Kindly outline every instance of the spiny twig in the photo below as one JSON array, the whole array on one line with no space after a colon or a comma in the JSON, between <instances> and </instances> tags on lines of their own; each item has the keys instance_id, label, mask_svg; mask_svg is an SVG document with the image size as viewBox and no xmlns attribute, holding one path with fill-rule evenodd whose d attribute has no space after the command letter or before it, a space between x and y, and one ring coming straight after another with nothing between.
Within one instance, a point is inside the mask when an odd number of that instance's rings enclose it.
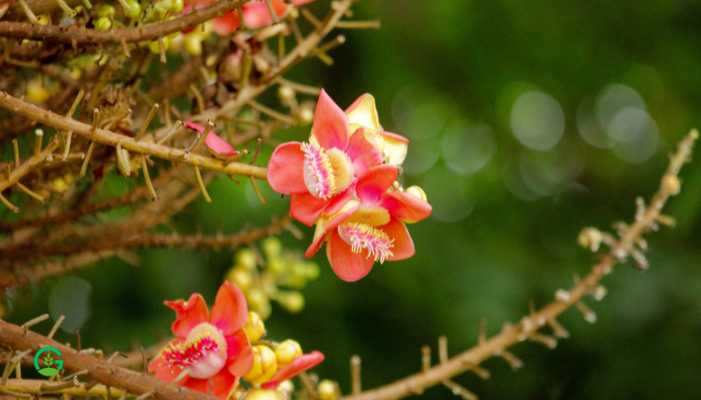
<instances>
[{"instance_id":1,"label":"spiny twig","mask_svg":"<svg viewBox=\"0 0 701 400\"><path fill-rule=\"evenodd\" d=\"M386 400L400 398L414 394L427 388L445 382L452 377L474 368L487 359L497 356L503 356L511 346L530 338L546 325L552 325L559 315L581 303L584 297L595 293L604 275L609 274L614 266L626 260L638 244L644 234L654 229L662 216L661 211L667 200L680 192L681 184L678 174L683 164L689 161L694 142L698 139L698 132L694 129L679 144L675 153L671 156L668 168L662 179L658 192L652 198L648 207L638 214L633 223L621 232L621 237L613 243L611 248L593 268L587 276L577 282L571 289L558 291L555 301L526 315L518 325L505 325L501 332L488 339L484 338L475 346L431 368L380 387L345 396L343 400ZM555 333L565 337L562 330L558 329Z\"/></svg>"}]
</instances>

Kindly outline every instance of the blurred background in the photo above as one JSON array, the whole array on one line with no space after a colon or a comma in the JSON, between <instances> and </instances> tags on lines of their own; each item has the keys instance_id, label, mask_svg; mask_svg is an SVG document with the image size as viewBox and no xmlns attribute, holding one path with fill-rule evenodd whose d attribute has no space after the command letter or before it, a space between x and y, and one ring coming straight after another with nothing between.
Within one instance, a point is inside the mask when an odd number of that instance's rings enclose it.
<instances>
[{"instance_id":1,"label":"blurred background","mask_svg":"<svg viewBox=\"0 0 701 400\"><path fill-rule=\"evenodd\" d=\"M311 60L290 75L300 82L322 85L343 108L365 91L375 95L384 128L407 135L412 140L403 178L406 185L422 185L435 209L431 220L410 227L418 254L407 262L379 264L361 283L347 284L334 277L322 253L317 258L321 275L303 290L307 307L295 316L275 304L266 325L272 338L296 337L305 349L320 349L328 360L315 371L325 378L338 379L345 391L349 391L349 357L355 353L363 357L363 385L371 388L420 370L420 347L445 334L454 353L475 344L480 319L486 319L488 334L496 333L505 321L517 321L528 309L529 300L539 306L552 300L555 290L572 284L573 275L585 275L597 257L575 244L580 228L591 225L608 229L612 222L632 218L635 197L653 193L673 145L692 127L701 125L701 3L683 0L555 2L554 0L360 1L356 18L382 18L382 30L348 32L348 44L333 52L336 63L331 69ZM570 311L560 320L574 334L551 351L531 342L518 345L512 351L526 362L516 373L500 358L485 363L493 377L485 382L469 374L456 379L484 399L701 398L701 250L700 244L701 156L683 172L683 195L673 199L667 211L678 219L678 226L650 238L650 271L640 272L626 264L605 280L609 293L602 303L589 302L599 317L595 324L585 323L577 311ZM161 304L163 299L186 297L197 290L210 300L232 264L233 254L172 250L141 251L141 267L132 267L118 260L10 293L9 320L22 321L43 312L68 314L63 340L74 340L72 332L79 328L83 345L121 351L152 344L168 336L172 313ZM175 219L173 226L182 231L229 232L266 223L272 214L285 214L288 202L266 189L270 205L262 207L249 187L222 178L211 185L212 206L200 200ZM299 242L287 234L281 237L286 249L304 250L312 231L305 229L306 238ZM446 399L452 394L440 386L425 393L423 399ZM302 139L307 129L284 133ZM114 192L126 190L116 182Z\"/></svg>"}]
</instances>

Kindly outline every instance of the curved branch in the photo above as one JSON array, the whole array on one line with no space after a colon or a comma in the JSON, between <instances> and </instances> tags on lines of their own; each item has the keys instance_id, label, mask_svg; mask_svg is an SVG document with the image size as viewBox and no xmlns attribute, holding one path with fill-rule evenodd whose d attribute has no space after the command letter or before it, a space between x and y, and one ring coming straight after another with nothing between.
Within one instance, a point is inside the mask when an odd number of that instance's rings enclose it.
<instances>
[{"instance_id":1,"label":"curved branch","mask_svg":"<svg viewBox=\"0 0 701 400\"><path fill-rule=\"evenodd\" d=\"M158 158L190 164L205 169L232 175L243 175L266 180L267 173L265 168L238 162L231 162L227 163L213 158L192 153L182 149L174 148L140 140L105 129L95 129L90 125L60 115L19 99L3 91L0 91L0 106L25 117L37 121L61 131L71 131L92 141L114 147L119 145L124 149L137 153L148 155Z\"/></svg>"},{"instance_id":2,"label":"curved branch","mask_svg":"<svg viewBox=\"0 0 701 400\"><path fill-rule=\"evenodd\" d=\"M65 369L75 372L86 370L87 376L107 386L123 389L132 394L141 395L149 394L158 399L183 400L213 400L215 397L192 391L174 384L163 382L154 377L113 365L105 360L80 352L59 343L47 337L0 319L0 343L17 351L34 351L43 346L50 345L56 347L61 351Z\"/></svg>"},{"instance_id":3,"label":"curved branch","mask_svg":"<svg viewBox=\"0 0 701 400\"><path fill-rule=\"evenodd\" d=\"M512 326L505 326L500 333L457 355L438 365L381 387L344 397L343 400L384 400L395 399L419 393L429 387L445 382L450 378L472 369L484 361L500 354L510 347L530 337L547 324L579 302L596 288L603 277L609 273L613 267L635 252L637 244L644 234L652 230L662 218L660 212L668 199L679 192L680 184L678 174L683 164L689 160L694 141L699 137L695 130L679 143L677 151L671 158L669 166L661 181L660 187L645 210L637 215L635 221L623 232L622 236L593 268L591 272L574 286L565 296L558 296L557 300L523 318L519 324Z\"/></svg>"},{"instance_id":4,"label":"curved branch","mask_svg":"<svg viewBox=\"0 0 701 400\"><path fill-rule=\"evenodd\" d=\"M133 28L124 28L102 31L80 27L64 27L56 25L39 25L25 22L5 21L0 21L0 36L23 39L43 40L49 42L58 42L72 44L84 44L127 43L153 40L204 22L239 7L243 0L226 0L217 2L213 5L170 20L152 23Z\"/></svg>"}]
</instances>

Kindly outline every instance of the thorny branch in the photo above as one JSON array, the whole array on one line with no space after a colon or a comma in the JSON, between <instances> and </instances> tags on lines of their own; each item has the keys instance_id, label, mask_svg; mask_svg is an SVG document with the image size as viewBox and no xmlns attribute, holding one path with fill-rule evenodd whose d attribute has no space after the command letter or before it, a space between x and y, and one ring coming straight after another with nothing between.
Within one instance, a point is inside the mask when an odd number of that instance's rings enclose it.
<instances>
[{"instance_id":1,"label":"thorny branch","mask_svg":"<svg viewBox=\"0 0 701 400\"><path fill-rule=\"evenodd\" d=\"M676 151L671 157L669 165L661 181L658 192L654 195L647 207L639 208L634 221L621 232L621 237L611 243L610 249L592 269L590 273L578 282L571 289L557 291L555 301L524 316L517 325L505 325L501 332L489 338L482 338L477 345L459 354L423 371L377 388L351 394L342 399L347 400L384 400L395 399L421 393L427 388L447 382L451 378L467 371L474 370L484 361L493 357L504 357L513 367L521 363L506 349L525 340L544 342L539 331L547 325L551 327L556 335L561 337L566 335L557 321L557 317L574 306L580 308L586 318L591 320L594 315L582 302L585 296L594 295L601 280L612 271L614 266L625 261L633 254L640 251L639 245L643 236L669 219L660 212L668 199L680 192L681 184L678 174L684 163L689 161L694 143L698 138L698 132L694 130L680 142Z\"/></svg>"},{"instance_id":2,"label":"thorny branch","mask_svg":"<svg viewBox=\"0 0 701 400\"><path fill-rule=\"evenodd\" d=\"M49 338L22 327L0 320L0 344L11 348L19 352L28 351L33 352L46 345L54 346L61 351L65 369L72 372L85 371L85 376L95 380L109 387L115 387L136 395L146 395L158 399L181 400L211 400L216 398L201 393L192 391L174 384L164 382L152 376L140 373L113 365L105 360L63 345ZM78 386L68 382L67 387Z\"/></svg>"},{"instance_id":3,"label":"thorny branch","mask_svg":"<svg viewBox=\"0 0 701 400\"><path fill-rule=\"evenodd\" d=\"M211 6L174 19L149 24L132 28L123 28L106 31L99 31L82 27L65 27L54 25L40 25L24 22L0 21L0 36L23 39L43 40L47 42L60 42L72 44L128 43L153 40L204 22L239 7L243 0L223 0L215 3Z\"/></svg>"}]
</instances>

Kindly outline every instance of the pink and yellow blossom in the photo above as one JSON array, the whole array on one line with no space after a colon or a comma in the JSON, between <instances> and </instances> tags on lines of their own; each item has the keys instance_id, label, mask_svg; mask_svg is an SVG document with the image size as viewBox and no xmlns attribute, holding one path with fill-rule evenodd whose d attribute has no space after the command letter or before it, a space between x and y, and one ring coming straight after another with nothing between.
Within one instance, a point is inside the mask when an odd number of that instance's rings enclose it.
<instances>
[{"instance_id":1,"label":"pink and yellow blossom","mask_svg":"<svg viewBox=\"0 0 701 400\"><path fill-rule=\"evenodd\" d=\"M149 364L148 370L161 380L172 382L177 380L178 384L200 392L211 393L224 400L237 384L239 379L250 369L253 361L253 353L243 328L248 316L247 305L243 293L234 285L224 281L219 290L210 312L201 294L195 293L187 300L167 300L164 304L176 312L176 319L170 327L175 337Z\"/></svg>"},{"instance_id":2,"label":"pink and yellow blossom","mask_svg":"<svg viewBox=\"0 0 701 400\"><path fill-rule=\"evenodd\" d=\"M397 166L381 165L372 168L357 181L351 197L339 210L319 216L313 241L305 253L306 257L311 257L326 243L326 254L332 269L340 279L347 281L356 281L366 276L376 262L404 260L414 255L415 247L405 223L419 222L431 215L432 209L420 188L401 189L394 185L398 174Z\"/></svg>"},{"instance_id":3,"label":"pink and yellow blossom","mask_svg":"<svg viewBox=\"0 0 701 400\"><path fill-rule=\"evenodd\" d=\"M312 126L312 132L309 142L289 142L279 145L273 152L268 167L268 181L274 191L291 196L290 214L296 219L309 226L314 224L322 212L331 213L338 210L349 199L350 189L359 176L363 175L368 169L382 163L382 155L362 132L362 127L351 133L348 119L343 110L336 105L323 89L318 100Z\"/></svg>"}]
</instances>

